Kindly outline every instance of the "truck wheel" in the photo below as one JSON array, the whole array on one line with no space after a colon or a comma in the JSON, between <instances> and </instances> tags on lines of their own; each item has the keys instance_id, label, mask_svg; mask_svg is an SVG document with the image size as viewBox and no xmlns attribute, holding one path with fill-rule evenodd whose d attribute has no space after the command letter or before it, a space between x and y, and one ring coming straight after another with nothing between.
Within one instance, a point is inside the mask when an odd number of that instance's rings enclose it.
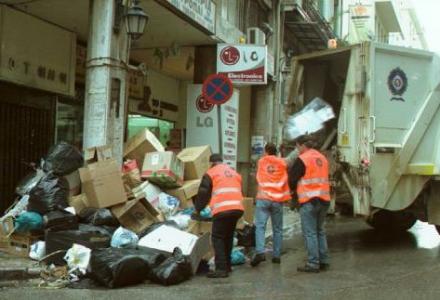
<instances>
[{"instance_id":1,"label":"truck wheel","mask_svg":"<svg viewBox=\"0 0 440 300\"><path fill-rule=\"evenodd\" d=\"M395 212L386 210L379 210L367 218L367 223L375 229L377 230L391 232L400 232L405 231L411 228L415 223L417 219L412 213L403 211L399 211Z\"/></svg>"}]
</instances>

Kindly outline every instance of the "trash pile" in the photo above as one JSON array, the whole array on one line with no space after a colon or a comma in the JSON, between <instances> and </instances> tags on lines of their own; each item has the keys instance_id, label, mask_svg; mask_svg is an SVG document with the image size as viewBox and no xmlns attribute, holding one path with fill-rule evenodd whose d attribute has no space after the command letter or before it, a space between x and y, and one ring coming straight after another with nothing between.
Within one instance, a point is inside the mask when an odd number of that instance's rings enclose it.
<instances>
[{"instance_id":1,"label":"trash pile","mask_svg":"<svg viewBox=\"0 0 440 300\"><path fill-rule=\"evenodd\" d=\"M122 168L112 156L111 148L104 146L87 149L82 153L69 144L59 143L52 148L33 173L20 183L16 190L18 196L16 202L0 219L0 251L16 256L37 260L46 268L42 276L44 283L59 287L90 279L109 288L115 288L136 284L148 280L164 285L178 284L190 278L202 269L201 260L207 266L213 263L214 253L210 245L211 215L208 207L201 213L202 219L194 220L190 218L194 210L192 200L196 195L203 175L209 167L210 145L183 149L178 155L165 149L153 134L146 128L126 143ZM232 254L234 264L243 264L246 259L244 251L255 244L253 227L253 198L245 198L243 202L246 211L237 226L238 243Z\"/></svg>"}]
</instances>

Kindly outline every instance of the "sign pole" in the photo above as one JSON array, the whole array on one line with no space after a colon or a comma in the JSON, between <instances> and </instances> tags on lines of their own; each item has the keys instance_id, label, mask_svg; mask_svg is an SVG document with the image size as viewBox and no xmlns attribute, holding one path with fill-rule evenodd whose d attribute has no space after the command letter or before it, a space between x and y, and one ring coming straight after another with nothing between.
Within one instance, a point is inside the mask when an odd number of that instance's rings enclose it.
<instances>
[{"instance_id":1,"label":"sign pole","mask_svg":"<svg viewBox=\"0 0 440 300\"><path fill-rule=\"evenodd\" d=\"M223 158L223 135L222 130L221 109L221 105L217 105L216 108L217 106L218 125L219 143L219 153Z\"/></svg>"}]
</instances>

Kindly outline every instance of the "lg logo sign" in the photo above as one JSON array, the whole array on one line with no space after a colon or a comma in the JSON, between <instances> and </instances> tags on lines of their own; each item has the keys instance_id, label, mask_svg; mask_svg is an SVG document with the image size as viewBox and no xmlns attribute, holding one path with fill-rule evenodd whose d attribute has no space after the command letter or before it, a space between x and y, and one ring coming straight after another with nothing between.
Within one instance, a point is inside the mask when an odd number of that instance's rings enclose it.
<instances>
[{"instance_id":1,"label":"lg logo sign","mask_svg":"<svg viewBox=\"0 0 440 300\"><path fill-rule=\"evenodd\" d=\"M221 61L226 65L235 65L240 59L240 51L236 48L232 46L228 46L221 51L220 56Z\"/></svg>"}]
</instances>

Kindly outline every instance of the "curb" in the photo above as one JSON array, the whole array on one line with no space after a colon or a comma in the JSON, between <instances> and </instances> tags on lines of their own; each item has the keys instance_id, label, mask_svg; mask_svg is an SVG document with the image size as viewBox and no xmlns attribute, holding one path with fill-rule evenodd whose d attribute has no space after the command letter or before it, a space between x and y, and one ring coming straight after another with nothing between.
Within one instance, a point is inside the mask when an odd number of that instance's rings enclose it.
<instances>
[{"instance_id":1,"label":"curb","mask_svg":"<svg viewBox=\"0 0 440 300\"><path fill-rule=\"evenodd\" d=\"M41 277L40 276L41 268L0 268L0 282L2 281L19 280L24 280Z\"/></svg>"}]
</instances>

